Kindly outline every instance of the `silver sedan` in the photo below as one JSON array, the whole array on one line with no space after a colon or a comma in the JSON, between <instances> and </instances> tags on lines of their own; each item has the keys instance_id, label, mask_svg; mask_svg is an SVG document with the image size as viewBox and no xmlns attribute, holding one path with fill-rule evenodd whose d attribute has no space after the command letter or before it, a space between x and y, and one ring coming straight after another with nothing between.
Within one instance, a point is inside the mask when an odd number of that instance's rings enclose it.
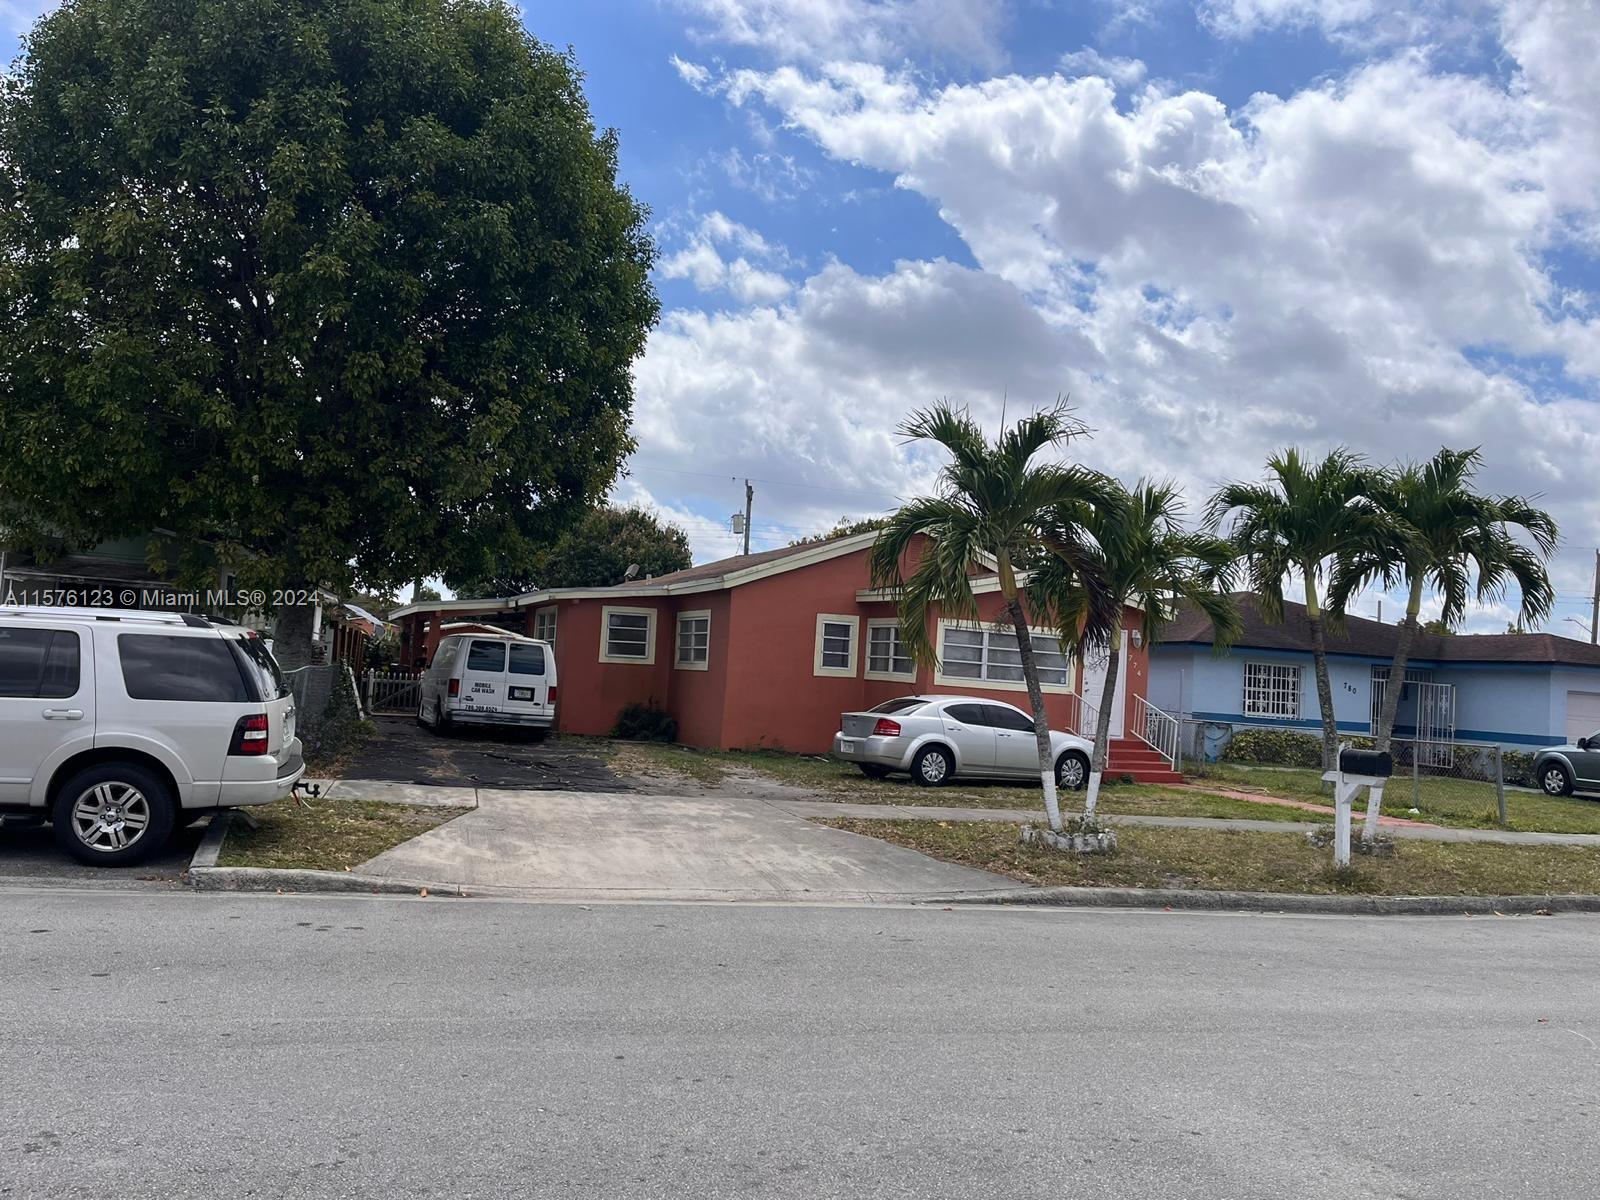
<instances>
[{"instance_id":1,"label":"silver sedan","mask_svg":"<svg viewBox=\"0 0 1600 1200\"><path fill-rule=\"evenodd\" d=\"M908 772L916 784L939 787L955 778L1039 779L1039 760L1032 718L1020 709L991 699L966 696L928 695L897 698L867 711L844 713L832 748L836 757L856 763L865 775L879 779L893 772ZM1069 789L1081 788L1087 782L1093 745L1086 738L1051 730L1052 756L1058 787Z\"/></svg>"}]
</instances>

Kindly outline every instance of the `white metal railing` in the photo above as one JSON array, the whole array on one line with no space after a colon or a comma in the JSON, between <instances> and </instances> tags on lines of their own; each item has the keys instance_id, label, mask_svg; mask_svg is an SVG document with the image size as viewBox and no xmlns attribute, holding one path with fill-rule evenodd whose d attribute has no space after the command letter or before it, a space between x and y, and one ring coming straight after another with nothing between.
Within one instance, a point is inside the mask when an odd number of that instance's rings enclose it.
<instances>
[{"instance_id":1,"label":"white metal railing","mask_svg":"<svg viewBox=\"0 0 1600 1200\"><path fill-rule=\"evenodd\" d=\"M414 713L419 705L421 674L410 672L384 672L370 669L365 676L366 707L369 712Z\"/></svg>"},{"instance_id":2,"label":"white metal railing","mask_svg":"<svg viewBox=\"0 0 1600 1200\"><path fill-rule=\"evenodd\" d=\"M1073 693L1073 698L1076 702L1076 714L1072 730L1079 736L1093 740L1096 736L1099 711L1097 707L1086 700L1081 694Z\"/></svg>"},{"instance_id":3,"label":"white metal railing","mask_svg":"<svg viewBox=\"0 0 1600 1200\"><path fill-rule=\"evenodd\" d=\"M1143 696L1134 696L1134 720L1133 733L1169 762L1169 767L1175 769L1179 750L1180 725L1176 718L1151 704Z\"/></svg>"}]
</instances>

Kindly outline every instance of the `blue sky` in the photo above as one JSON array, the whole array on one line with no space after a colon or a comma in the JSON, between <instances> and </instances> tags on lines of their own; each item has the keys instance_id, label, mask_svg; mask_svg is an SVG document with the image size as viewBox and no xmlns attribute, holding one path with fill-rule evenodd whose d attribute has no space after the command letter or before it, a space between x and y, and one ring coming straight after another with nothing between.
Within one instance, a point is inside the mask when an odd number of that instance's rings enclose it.
<instances>
[{"instance_id":1,"label":"blue sky","mask_svg":"<svg viewBox=\"0 0 1600 1200\"><path fill-rule=\"evenodd\" d=\"M636 372L638 450L616 496L652 506L685 526L701 561L736 549L726 522L754 478L758 549L889 507L928 486L936 462L894 432L909 410L947 396L989 425L1067 393L1096 434L1068 453L1123 477L1168 476L1186 486L1195 509L1221 479L1255 476L1274 448L1349 446L1377 460L1425 456L1441 445L1483 445L1485 487L1539 495L1563 523L1554 630L1580 636L1600 532L1600 419L1600 36L1598 0L1426 0L1400 7L1362 0L550 0L521 7L535 36L575 50L597 120L620 131L623 177L653 212L664 315ZM15 33L41 4L0 0L0 31ZM1491 602L1473 615L1472 628L1504 628L1510 609Z\"/></svg>"}]
</instances>

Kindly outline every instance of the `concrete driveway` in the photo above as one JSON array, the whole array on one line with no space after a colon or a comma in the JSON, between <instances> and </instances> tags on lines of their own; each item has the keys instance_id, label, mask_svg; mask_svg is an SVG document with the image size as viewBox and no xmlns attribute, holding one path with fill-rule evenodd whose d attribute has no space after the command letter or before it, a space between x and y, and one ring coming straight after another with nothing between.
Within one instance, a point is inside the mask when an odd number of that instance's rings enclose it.
<instances>
[{"instance_id":1,"label":"concrete driveway","mask_svg":"<svg viewBox=\"0 0 1600 1200\"><path fill-rule=\"evenodd\" d=\"M550 898L722 900L896 900L928 895L1006 890L1017 886L1007 877L937 861L911 850L813 823L764 800L574 792L479 789L477 809L363 863L358 872L396 880L459 885L470 892L528 894Z\"/></svg>"}]
</instances>

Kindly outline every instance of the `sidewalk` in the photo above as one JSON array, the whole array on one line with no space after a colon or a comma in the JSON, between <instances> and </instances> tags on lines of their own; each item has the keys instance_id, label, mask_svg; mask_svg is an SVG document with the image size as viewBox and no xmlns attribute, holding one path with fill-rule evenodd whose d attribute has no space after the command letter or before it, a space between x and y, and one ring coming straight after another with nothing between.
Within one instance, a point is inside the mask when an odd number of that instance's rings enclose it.
<instances>
[{"instance_id":1,"label":"sidewalk","mask_svg":"<svg viewBox=\"0 0 1600 1200\"><path fill-rule=\"evenodd\" d=\"M1043 810L985 809L864 804L818 801L768 801L793 815L811 818L844 818L866 820L927 820L961 822L1043 823ZM1410 822L1386 826L1386 831L1396 837L1449 842L1481 842L1520 845L1563 845L1600 847L1600 834L1574 834L1450 828ZM1308 832L1327 822L1309 823L1264 820L1100 814L1108 824L1170 828L1216 829L1255 832ZM1081 813L1062 811L1063 819L1078 817Z\"/></svg>"}]
</instances>

